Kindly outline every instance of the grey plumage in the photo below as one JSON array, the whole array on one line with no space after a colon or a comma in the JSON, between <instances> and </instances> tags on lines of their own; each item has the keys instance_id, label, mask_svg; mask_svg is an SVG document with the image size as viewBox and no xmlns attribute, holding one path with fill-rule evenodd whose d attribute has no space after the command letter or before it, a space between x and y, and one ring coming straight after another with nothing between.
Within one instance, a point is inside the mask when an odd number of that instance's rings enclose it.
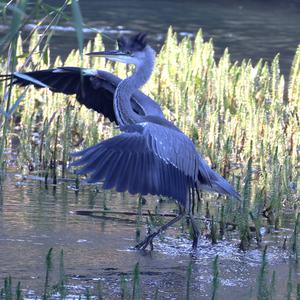
<instances>
[{"instance_id":1,"label":"grey plumage","mask_svg":"<svg viewBox=\"0 0 300 300\"><path fill-rule=\"evenodd\" d=\"M160 144L166 142L164 136L160 135L161 125L148 123L143 126L138 124L123 128L125 132L119 135L104 141L79 153L75 153L76 156L81 156L81 158L73 163L73 166L84 166L76 173L80 174L91 173L88 182L96 182L103 181L103 187L109 189L114 188L119 192L128 191L133 194L139 193L143 195L151 194L171 197L179 201L182 205L186 205L187 189L192 186L196 179L198 166L198 155L189 155L189 162L194 168L186 168L189 164L180 156L175 156L178 150L179 144L175 145L171 144L167 148ZM175 131L177 138L185 144L186 137L179 131ZM191 151L193 152L193 144L191 144ZM178 168L178 166L183 166L183 168Z\"/></svg>"}]
</instances>

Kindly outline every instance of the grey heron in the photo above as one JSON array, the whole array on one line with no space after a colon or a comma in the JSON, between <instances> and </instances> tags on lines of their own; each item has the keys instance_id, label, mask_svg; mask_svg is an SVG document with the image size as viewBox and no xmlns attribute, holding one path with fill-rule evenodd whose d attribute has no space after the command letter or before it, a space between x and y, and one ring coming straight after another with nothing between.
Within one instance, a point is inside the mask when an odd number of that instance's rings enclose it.
<instances>
[{"instance_id":1,"label":"grey heron","mask_svg":"<svg viewBox=\"0 0 300 300\"><path fill-rule=\"evenodd\" d=\"M110 73L98 70L83 69L72 67L66 67L22 73L15 73L1 76L5 80L12 79L13 84L24 86L31 84L38 88L47 86L53 91L68 94L75 94L78 101L86 106L95 110L117 123L123 133L72 155L80 158L73 163L74 166L83 166L77 174L85 174L90 173L89 182L103 181L103 189L115 188L119 192L127 191L133 194L139 193L143 195L150 194L171 197L176 200L183 208L182 213L138 244L137 248L145 249L156 235L183 217L186 208L190 202L191 192L197 188L229 195L239 199L239 194L224 178L210 168L197 151L192 141L172 123L165 119L159 105L154 101L139 91L139 88L145 84L151 76L155 61L155 51L146 43L145 34L139 34L128 38L122 37L118 40L118 50L95 52L88 55L99 55L111 60L135 65L135 70L131 76L122 80ZM190 216L194 233L193 247L197 247L198 235L198 230L192 216Z\"/></svg>"}]
</instances>

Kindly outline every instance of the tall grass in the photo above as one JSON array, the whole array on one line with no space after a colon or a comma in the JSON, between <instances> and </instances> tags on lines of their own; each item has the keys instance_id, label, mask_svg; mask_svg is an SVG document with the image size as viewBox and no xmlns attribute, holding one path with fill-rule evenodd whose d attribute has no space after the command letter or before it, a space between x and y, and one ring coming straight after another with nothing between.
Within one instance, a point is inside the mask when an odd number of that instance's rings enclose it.
<instances>
[{"instance_id":1,"label":"tall grass","mask_svg":"<svg viewBox=\"0 0 300 300\"><path fill-rule=\"evenodd\" d=\"M258 285L257 290L257 299L260 300L265 300L270 299L270 293L268 285L268 271L267 266L268 268L267 257L267 246L265 246L265 247L262 254L262 258L261 267L258 275L257 282Z\"/></svg>"},{"instance_id":2,"label":"tall grass","mask_svg":"<svg viewBox=\"0 0 300 300\"><path fill-rule=\"evenodd\" d=\"M219 273L219 259L218 254L213 261L213 272L212 289L212 294L211 299L214 300L218 299L217 292L218 288L220 284Z\"/></svg>"},{"instance_id":3,"label":"tall grass","mask_svg":"<svg viewBox=\"0 0 300 300\"><path fill-rule=\"evenodd\" d=\"M8 57L5 61L1 57L1 73L13 73L16 69L23 70L28 66L33 69L40 64L40 59L49 65L49 43L52 36L50 29L52 25L56 25L61 17L65 8L68 4L68 0L65 1L63 5L54 11L50 10L48 6L38 1L32 10L27 0L21 0L14 3L11 1L4 5L1 12L4 18L6 18L7 11L12 11L10 18L10 25L6 35L0 40L1 52L1 56ZM15 98L13 98L12 91L12 83L7 81L1 90L3 97L1 97L0 110L1 137L0 144L0 161L1 171L5 166L5 159L3 155L8 141L8 136L14 133L14 128L10 128L10 126L16 125L14 115L18 116L18 112L15 112L24 96L26 90ZM46 20L50 22L44 31L38 35L38 26L31 32L26 39L30 39L30 43L26 60L20 35L20 31L23 25L33 17L38 20L38 25L42 25ZM44 15L39 21L40 15L40 11L47 12L46 16ZM6 48L8 53L3 53ZM31 127L27 130L31 133ZM45 40L44 47L41 46ZM25 118L22 123L24 125ZM39 54L35 55L37 51Z\"/></svg>"}]
</instances>

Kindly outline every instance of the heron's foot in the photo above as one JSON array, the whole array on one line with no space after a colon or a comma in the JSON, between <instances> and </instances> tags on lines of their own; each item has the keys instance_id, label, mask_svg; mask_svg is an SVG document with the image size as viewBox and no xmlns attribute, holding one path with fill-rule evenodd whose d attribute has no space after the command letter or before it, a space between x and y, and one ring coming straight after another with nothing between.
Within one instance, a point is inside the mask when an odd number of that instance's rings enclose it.
<instances>
[{"instance_id":1,"label":"heron's foot","mask_svg":"<svg viewBox=\"0 0 300 300\"><path fill-rule=\"evenodd\" d=\"M153 249L152 240L159 234L164 231L169 227L171 226L181 219L184 215L184 211L181 211L180 214L173 219L169 221L169 222L162 226L155 232L149 235L141 242L135 246L135 249L144 250L145 250L148 245L150 244L151 248L152 251Z\"/></svg>"},{"instance_id":2,"label":"heron's foot","mask_svg":"<svg viewBox=\"0 0 300 300\"><path fill-rule=\"evenodd\" d=\"M140 250L145 250L150 243L151 252L153 249L153 240L160 232L161 231L156 231L158 232L155 232L149 235L142 241L135 246L135 249Z\"/></svg>"}]
</instances>

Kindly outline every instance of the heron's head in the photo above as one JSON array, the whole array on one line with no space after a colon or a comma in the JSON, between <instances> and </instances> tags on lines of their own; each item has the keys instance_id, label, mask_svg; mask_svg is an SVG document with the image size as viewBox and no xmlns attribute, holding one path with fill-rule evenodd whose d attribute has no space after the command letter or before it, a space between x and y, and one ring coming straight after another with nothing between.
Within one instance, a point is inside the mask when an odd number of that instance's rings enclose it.
<instances>
[{"instance_id":1,"label":"heron's head","mask_svg":"<svg viewBox=\"0 0 300 300\"><path fill-rule=\"evenodd\" d=\"M99 56L104 57L110 60L124 63L129 64L133 64L137 66L141 64L145 59L147 54L147 50L149 50L147 46L146 37L146 33L141 33L128 37L122 36L117 40L118 48L117 50L108 51L96 52L87 53L87 55L94 56Z\"/></svg>"}]
</instances>

